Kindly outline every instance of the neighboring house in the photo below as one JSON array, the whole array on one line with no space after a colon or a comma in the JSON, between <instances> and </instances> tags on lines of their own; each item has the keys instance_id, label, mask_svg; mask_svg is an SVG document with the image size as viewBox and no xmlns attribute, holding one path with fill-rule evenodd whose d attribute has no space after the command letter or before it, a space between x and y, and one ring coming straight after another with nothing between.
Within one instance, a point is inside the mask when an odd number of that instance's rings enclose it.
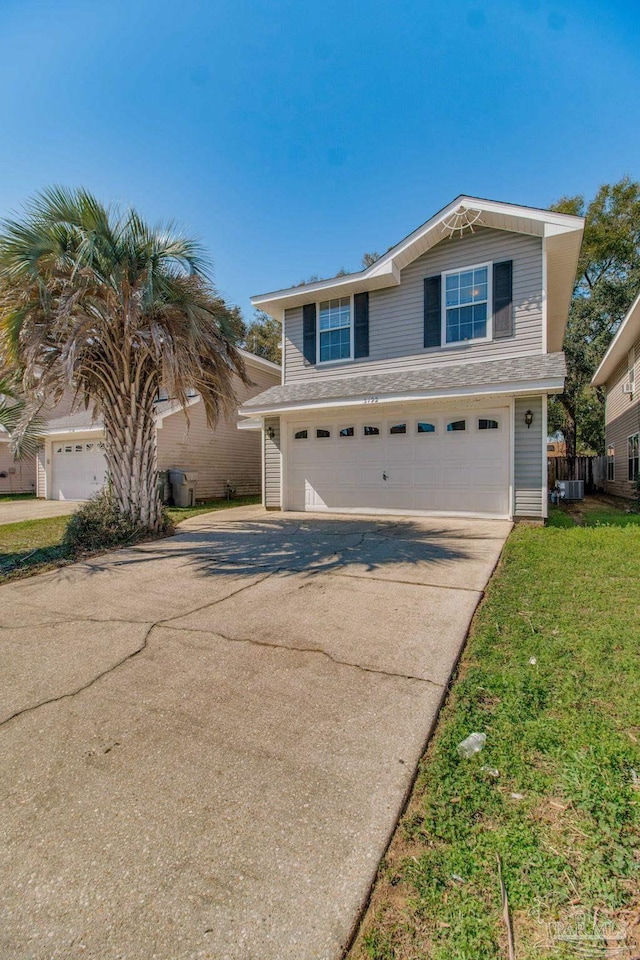
<instances>
[{"instance_id":1,"label":"neighboring house","mask_svg":"<svg viewBox=\"0 0 640 960\"><path fill-rule=\"evenodd\" d=\"M261 454L259 437L237 429L237 416L221 422L212 431L207 424L204 406L196 394L190 401L186 411L171 400L161 400L156 404L158 461L158 470L177 468L198 472L196 496L203 499L227 496L230 487L237 495L258 494L261 488ZM45 443L38 456L37 473L37 496L49 499L84 500L101 489L106 477L103 423L93 420L90 410L72 411L74 397L69 392L52 413L45 431ZM280 381L281 375L280 367L251 353L241 350L252 385L247 388L237 378L235 395L240 403Z\"/></svg>"},{"instance_id":2,"label":"neighboring house","mask_svg":"<svg viewBox=\"0 0 640 960\"><path fill-rule=\"evenodd\" d=\"M21 460L15 460L9 448L9 437L5 430L0 430L0 495L19 493L32 493L35 489L36 469L34 457L26 457Z\"/></svg>"},{"instance_id":3,"label":"neighboring house","mask_svg":"<svg viewBox=\"0 0 640 960\"><path fill-rule=\"evenodd\" d=\"M607 491L615 496L632 497L636 494L635 483L640 471L640 294L634 302L621 324L592 380L594 386L604 387L606 391L605 422L607 457Z\"/></svg>"},{"instance_id":4,"label":"neighboring house","mask_svg":"<svg viewBox=\"0 0 640 960\"><path fill-rule=\"evenodd\" d=\"M547 396L563 390L565 367L562 345L583 231L582 218L461 196L362 272L255 296L252 304L283 323L283 383L246 402L239 412L249 419L244 426L262 429L266 508L290 510L544 518L547 510Z\"/></svg>"},{"instance_id":5,"label":"neighboring house","mask_svg":"<svg viewBox=\"0 0 640 960\"><path fill-rule=\"evenodd\" d=\"M547 441L547 456L549 459L564 458L566 457L566 441Z\"/></svg>"}]
</instances>

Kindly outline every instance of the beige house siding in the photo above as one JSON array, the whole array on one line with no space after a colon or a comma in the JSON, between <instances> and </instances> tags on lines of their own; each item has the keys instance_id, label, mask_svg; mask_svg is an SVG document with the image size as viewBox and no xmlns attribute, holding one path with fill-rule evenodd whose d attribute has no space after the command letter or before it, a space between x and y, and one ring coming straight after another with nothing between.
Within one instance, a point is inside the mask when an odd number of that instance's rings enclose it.
<instances>
[{"instance_id":1,"label":"beige house siding","mask_svg":"<svg viewBox=\"0 0 640 960\"><path fill-rule=\"evenodd\" d=\"M491 359L510 356L544 353L542 322L542 242L540 238L484 228L462 238L443 241L402 270L400 286L371 292L369 298L369 357L351 362L310 366L304 365L302 307L286 310L284 328L286 382L314 378L340 377L352 372L358 374L393 371L416 365L422 366L473 359ZM514 337L479 343L470 343L441 348L423 349L423 278L449 270L486 262L498 262L507 259L513 260L513 294L515 333Z\"/></svg>"},{"instance_id":2,"label":"beige house siding","mask_svg":"<svg viewBox=\"0 0 640 960\"><path fill-rule=\"evenodd\" d=\"M47 496L46 481L46 470L47 444L45 443L38 451L36 459L36 496L39 498L44 498Z\"/></svg>"},{"instance_id":3,"label":"beige house siding","mask_svg":"<svg viewBox=\"0 0 640 960\"><path fill-rule=\"evenodd\" d=\"M515 399L514 409L514 516L540 518L546 516L546 421L542 396L533 396ZM533 412L533 423L527 428L524 418L527 410ZM543 437L545 442L545 448L543 456Z\"/></svg>"},{"instance_id":4,"label":"beige house siding","mask_svg":"<svg viewBox=\"0 0 640 960\"><path fill-rule=\"evenodd\" d=\"M182 468L198 473L196 495L198 499L225 497L230 486L237 496L260 494L262 485L261 444L259 431L238 430L236 413L226 420L220 421L213 432L208 426L203 403L197 403L186 411L180 411L165 418L158 430L158 469ZM280 371L263 370L248 364L247 369L253 385L248 388L237 382L236 393L238 404L280 382Z\"/></svg>"},{"instance_id":5,"label":"beige house siding","mask_svg":"<svg viewBox=\"0 0 640 960\"><path fill-rule=\"evenodd\" d=\"M264 506L268 509L280 509L282 502L282 466L280 417L267 417L264 421L264 455L265 471ZM269 437L269 431L273 431L273 437Z\"/></svg>"},{"instance_id":6,"label":"beige house siding","mask_svg":"<svg viewBox=\"0 0 640 960\"><path fill-rule=\"evenodd\" d=\"M640 337L635 344L635 372L636 392L631 395L622 393L622 385L628 381L629 367L627 356L618 365L607 383L605 416L606 422L606 447L614 449L615 479L607 482L607 491L615 496L631 497L635 495L634 484L628 480L628 437L640 432Z\"/></svg>"},{"instance_id":7,"label":"beige house siding","mask_svg":"<svg viewBox=\"0 0 640 960\"><path fill-rule=\"evenodd\" d=\"M16 462L11 454L8 442L0 442L0 495L35 492L36 483L36 469L35 460L32 456Z\"/></svg>"}]
</instances>

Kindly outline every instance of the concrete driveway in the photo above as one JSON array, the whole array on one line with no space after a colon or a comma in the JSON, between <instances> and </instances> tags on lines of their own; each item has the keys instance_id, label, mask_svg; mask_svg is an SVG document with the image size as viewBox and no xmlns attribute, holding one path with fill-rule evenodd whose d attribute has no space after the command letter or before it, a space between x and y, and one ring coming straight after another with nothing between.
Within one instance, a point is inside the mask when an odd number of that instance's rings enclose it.
<instances>
[{"instance_id":1,"label":"concrete driveway","mask_svg":"<svg viewBox=\"0 0 640 960\"><path fill-rule=\"evenodd\" d=\"M47 960L89 957L93 960L335 960L347 944L404 801L473 613L511 527L506 522L265 514L256 506L192 518L176 537L0 587L0 675L2 683L0 857L3 885L0 909L0 956L5 960Z\"/></svg>"},{"instance_id":2,"label":"concrete driveway","mask_svg":"<svg viewBox=\"0 0 640 960\"><path fill-rule=\"evenodd\" d=\"M82 505L84 501L69 501L34 499L16 500L0 502L0 525L15 523L20 521L41 519L69 515L74 512Z\"/></svg>"}]
</instances>

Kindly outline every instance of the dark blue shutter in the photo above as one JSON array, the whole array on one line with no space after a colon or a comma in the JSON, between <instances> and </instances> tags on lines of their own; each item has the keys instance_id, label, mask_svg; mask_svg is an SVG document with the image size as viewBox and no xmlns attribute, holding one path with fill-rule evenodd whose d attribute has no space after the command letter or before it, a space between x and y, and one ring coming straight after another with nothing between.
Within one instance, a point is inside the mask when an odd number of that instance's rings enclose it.
<instances>
[{"instance_id":1,"label":"dark blue shutter","mask_svg":"<svg viewBox=\"0 0 640 960\"><path fill-rule=\"evenodd\" d=\"M441 346L441 275L424 278L424 348Z\"/></svg>"},{"instance_id":2,"label":"dark blue shutter","mask_svg":"<svg viewBox=\"0 0 640 960\"><path fill-rule=\"evenodd\" d=\"M493 339L499 339L514 336L513 306L512 287L513 261L511 260L493 264Z\"/></svg>"},{"instance_id":3,"label":"dark blue shutter","mask_svg":"<svg viewBox=\"0 0 640 960\"><path fill-rule=\"evenodd\" d=\"M316 365L316 303L303 305L303 354L305 363L311 365Z\"/></svg>"},{"instance_id":4,"label":"dark blue shutter","mask_svg":"<svg viewBox=\"0 0 640 960\"><path fill-rule=\"evenodd\" d=\"M354 358L369 357L369 292L359 293L354 295Z\"/></svg>"}]
</instances>

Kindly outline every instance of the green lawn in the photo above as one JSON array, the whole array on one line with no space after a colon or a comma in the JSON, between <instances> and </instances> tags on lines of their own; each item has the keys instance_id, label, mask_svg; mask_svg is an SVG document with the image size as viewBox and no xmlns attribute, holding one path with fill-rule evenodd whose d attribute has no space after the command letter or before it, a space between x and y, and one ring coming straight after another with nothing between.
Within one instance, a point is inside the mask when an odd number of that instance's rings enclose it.
<instances>
[{"instance_id":1,"label":"green lawn","mask_svg":"<svg viewBox=\"0 0 640 960\"><path fill-rule=\"evenodd\" d=\"M509 957L502 913L497 861L500 856L514 929L516 960L640 955L640 815L640 516L596 505L579 527L563 507L553 511L548 528L516 527L478 613L456 679L420 768L413 794L381 869L368 913L350 956L351 960L494 960ZM608 922L610 936L625 933L629 953L606 954L604 942L571 941L572 937L598 936ZM487 734L486 749L467 761L458 755L457 744L474 730Z\"/></svg>"},{"instance_id":2,"label":"green lawn","mask_svg":"<svg viewBox=\"0 0 640 960\"><path fill-rule=\"evenodd\" d=\"M13 579L56 566L71 562L73 558L70 551L63 546L62 541L68 518L64 516L48 519L40 519L0 525L0 583L8 579ZM192 516L232 507L260 503L260 497L247 497L228 500L214 500L201 503L192 508L169 508L168 512L176 525Z\"/></svg>"},{"instance_id":3,"label":"green lawn","mask_svg":"<svg viewBox=\"0 0 640 960\"><path fill-rule=\"evenodd\" d=\"M35 499L35 493L31 492L30 493L8 494L4 494L0 495L0 503L13 501L20 500L31 500Z\"/></svg>"},{"instance_id":4,"label":"green lawn","mask_svg":"<svg viewBox=\"0 0 640 960\"><path fill-rule=\"evenodd\" d=\"M221 499L206 501L199 503L194 507L184 508L172 507L168 508L168 513L176 524L190 517L197 516L206 513L237 506L244 506L262 503L259 496L251 497L233 498L229 500Z\"/></svg>"}]
</instances>

